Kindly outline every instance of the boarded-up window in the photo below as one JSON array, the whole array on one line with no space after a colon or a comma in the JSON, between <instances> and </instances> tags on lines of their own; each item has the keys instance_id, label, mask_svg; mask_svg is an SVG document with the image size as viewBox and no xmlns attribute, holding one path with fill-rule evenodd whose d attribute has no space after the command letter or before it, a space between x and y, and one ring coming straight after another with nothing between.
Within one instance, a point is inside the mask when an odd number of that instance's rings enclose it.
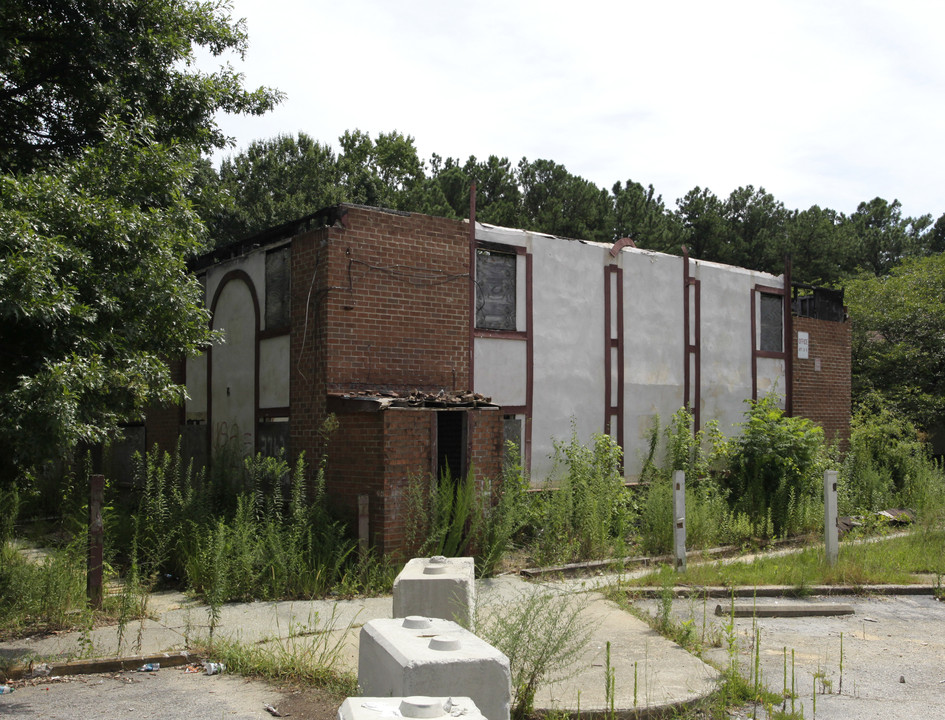
<instances>
[{"instance_id":1,"label":"boarded-up window","mask_svg":"<svg viewBox=\"0 0 945 720\"><path fill-rule=\"evenodd\" d=\"M476 277L477 291L476 327L480 329L516 331L516 255L489 250L481 249L477 251Z\"/></svg>"},{"instance_id":2,"label":"boarded-up window","mask_svg":"<svg viewBox=\"0 0 945 720\"><path fill-rule=\"evenodd\" d=\"M266 330L272 330L288 327L290 320L290 248L286 246L266 253L266 284L265 297L266 303L265 314Z\"/></svg>"},{"instance_id":3,"label":"boarded-up window","mask_svg":"<svg viewBox=\"0 0 945 720\"><path fill-rule=\"evenodd\" d=\"M760 315L761 319L760 346L761 351L776 352L783 352L783 303L782 296L762 293L760 297Z\"/></svg>"}]
</instances>

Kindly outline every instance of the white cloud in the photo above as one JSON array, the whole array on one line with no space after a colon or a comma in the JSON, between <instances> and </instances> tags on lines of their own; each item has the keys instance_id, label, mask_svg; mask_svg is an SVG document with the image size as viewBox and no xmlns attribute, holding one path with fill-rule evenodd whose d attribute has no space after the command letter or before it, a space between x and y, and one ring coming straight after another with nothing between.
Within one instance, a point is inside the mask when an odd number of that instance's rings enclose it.
<instances>
[{"instance_id":1,"label":"white cloud","mask_svg":"<svg viewBox=\"0 0 945 720\"><path fill-rule=\"evenodd\" d=\"M824 3L807 0L698 2L694 0L561 3L350 0L344 3L300 0L236 0L234 16L246 16L251 44L243 69L249 84L278 86L289 95L283 106L264 118L223 118L220 123L241 147L255 139L302 131L332 145L346 129L359 128L374 133L396 129L415 137L421 156L501 156L551 159L604 187L629 179L654 186L670 205L697 184L723 197L739 185L761 185L791 208L817 204L848 213L875 195L902 200L906 214L945 213L942 121L945 99L945 51L935 35L945 19L945 6L917 0Z\"/></svg>"}]
</instances>

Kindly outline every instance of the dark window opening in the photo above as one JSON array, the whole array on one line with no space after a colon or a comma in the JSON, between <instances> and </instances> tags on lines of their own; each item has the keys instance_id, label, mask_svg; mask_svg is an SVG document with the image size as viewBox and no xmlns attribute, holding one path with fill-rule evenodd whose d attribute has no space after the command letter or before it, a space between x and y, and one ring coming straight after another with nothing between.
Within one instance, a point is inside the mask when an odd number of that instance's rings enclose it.
<instances>
[{"instance_id":1,"label":"dark window opening","mask_svg":"<svg viewBox=\"0 0 945 720\"><path fill-rule=\"evenodd\" d=\"M267 330L272 330L288 327L290 320L290 248L287 246L266 252L265 269L265 321Z\"/></svg>"},{"instance_id":2,"label":"dark window opening","mask_svg":"<svg viewBox=\"0 0 945 720\"><path fill-rule=\"evenodd\" d=\"M439 479L448 474L454 480L464 476L466 471L466 413L461 411L442 411L437 413L437 453L436 474Z\"/></svg>"},{"instance_id":3,"label":"dark window opening","mask_svg":"<svg viewBox=\"0 0 945 720\"><path fill-rule=\"evenodd\" d=\"M793 288L793 311L796 316L836 322L844 322L846 318L844 307L844 289L834 289L795 284ZM806 293L800 294L803 289Z\"/></svg>"},{"instance_id":4,"label":"dark window opening","mask_svg":"<svg viewBox=\"0 0 945 720\"><path fill-rule=\"evenodd\" d=\"M760 300L761 331L760 336L760 350L768 352L783 352L783 301L780 295L761 293Z\"/></svg>"},{"instance_id":5,"label":"dark window opening","mask_svg":"<svg viewBox=\"0 0 945 720\"><path fill-rule=\"evenodd\" d=\"M282 455L288 458L289 444L289 422L287 417L268 417L261 418L257 426L257 451L266 457L278 457Z\"/></svg>"},{"instance_id":6,"label":"dark window opening","mask_svg":"<svg viewBox=\"0 0 945 720\"><path fill-rule=\"evenodd\" d=\"M477 286L476 325L477 329L516 331L516 273L517 255L480 248L477 252L476 273L476 282Z\"/></svg>"}]
</instances>

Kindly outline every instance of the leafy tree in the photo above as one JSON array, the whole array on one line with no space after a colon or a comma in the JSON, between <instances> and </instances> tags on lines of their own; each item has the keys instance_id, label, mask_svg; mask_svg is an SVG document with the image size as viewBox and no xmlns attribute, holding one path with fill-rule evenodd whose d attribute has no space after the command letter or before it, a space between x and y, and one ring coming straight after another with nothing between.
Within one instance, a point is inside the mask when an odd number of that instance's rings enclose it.
<instances>
[{"instance_id":1,"label":"leafy tree","mask_svg":"<svg viewBox=\"0 0 945 720\"><path fill-rule=\"evenodd\" d=\"M242 57L248 45L243 22L230 21L230 0L208 3L191 0L132 2L125 0L5 0L0 6L0 166L0 170L26 172L61 158L77 156L82 149L104 140L103 118L114 117L130 122L139 117L158 117L153 133L157 142L178 141L204 150L225 145L226 139L214 121L217 111L260 114L269 110L281 96L269 88L244 89L241 75L228 65L211 74L193 69L194 46L204 47L217 57L231 51Z\"/></svg>"},{"instance_id":2,"label":"leafy tree","mask_svg":"<svg viewBox=\"0 0 945 720\"><path fill-rule=\"evenodd\" d=\"M100 441L152 402L180 400L184 389L174 382L166 361L204 348L209 332L200 286L186 273L185 258L202 247L204 228L187 193L203 203L193 172L207 173L206 165L196 165L200 151L227 143L214 119L217 111L263 113L279 100L279 93L263 88L247 92L238 73L227 67L213 74L193 70L194 47L204 47L215 55L247 48L242 24L230 21L228 0L208 4L189 0L73 0L59 4L40 0L8 0L0 10L0 238L0 484L46 460L61 457L79 443Z\"/></svg>"},{"instance_id":3,"label":"leafy tree","mask_svg":"<svg viewBox=\"0 0 945 720\"><path fill-rule=\"evenodd\" d=\"M854 252L858 263L858 267L879 276L885 275L898 263L906 257L915 255L915 236L909 232L913 219L901 217L901 204L897 199L890 203L878 197L870 201L861 203L849 219L855 238Z\"/></svg>"},{"instance_id":4,"label":"leafy tree","mask_svg":"<svg viewBox=\"0 0 945 720\"><path fill-rule=\"evenodd\" d=\"M320 144L303 132L296 137L281 135L269 140L255 141L238 154L223 161L219 171L219 189L226 203L207 221L215 243L221 244L306 215L339 202L341 194L336 156L330 147Z\"/></svg>"},{"instance_id":5,"label":"leafy tree","mask_svg":"<svg viewBox=\"0 0 945 720\"><path fill-rule=\"evenodd\" d=\"M416 199L418 191L423 188L425 177L423 162L419 159L413 138L394 131L390 133L380 133L375 142L367 133L357 130L346 131L340 139L342 152L337 161L343 199L348 202L401 210L411 210L411 201Z\"/></svg>"},{"instance_id":6,"label":"leafy tree","mask_svg":"<svg viewBox=\"0 0 945 720\"><path fill-rule=\"evenodd\" d=\"M756 189L750 185L735 189L723 205L726 241L725 261L734 265L778 273L783 266L783 258L778 256L778 248L783 242L784 225L787 213L783 205L762 188Z\"/></svg>"},{"instance_id":7,"label":"leafy tree","mask_svg":"<svg viewBox=\"0 0 945 720\"><path fill-rule=\"evenodd\" d=\"M942 214L935 223L928 235L926 247L927 253L932 254L945 252L945 214Z\"/></svg>"},{"instance_id":8,"label":"leafy tree","mask_svg":"<svg viewBox=\"0 0 945 720\"><path fill-rule=\"evenodd\" d=\"M491 155L485 162L477 162L475 156L470 156L464 167L464 172L470 181L475 180L477 184L477 195L476 204L477 220L507 227L520 227L525 224L523 200L516 173L508 158ZM470 182L465 185L466 197L466 212L468 212L468 193Z\"/></svg>"},{"instance_id":9,"label":"leafy tree","mask_svg":"<svg viewBox=\"0 0 945 720\"><path fill-rule=\"evenodd\" d=\"M438 188L448 207L445 217L457 218L466 216L469 206L468 197L470 181L457 159L453 158L444 159L434 152L430 160L430 179Z\"/></svg>"},{"instance_id":10,"label":"leafy tree","mask_svg":"<svg viewBox=\"0 0 945 720\"><path fill-rule=\"evenodd\" d=\"M631 237L637 246L676 254L680 252L683 242L681 236L682 229L673 215L667 212L661 196L657 195L652 183L645 188L639 183L628 180L625 185L618 181L612 188L615 218L615 238Z\"/></svg>"},{"instance_id":11,"label":"leafy tree","mask_svg":"<svg viewBox=\"0 0 945 720\"><path fill-rule=\"evenodd\" d=\"M853 395L858 401L874 391L890 405L919 427L928 428L938 422L945 411L945 254L937 254L925 258L911 259L894 268L884 277L863 275L846 282L846 295L852 326Z\"/></svg>"},{"instance_id":12,"label":"leafy tree","mask_svg":"<svg viewBox=\"0 0 945 720\"><path fill-rule=\"evenodd\" d=\"M524 158L518 164L518 180L522 189L525 226L531 229L561 236L606 242L613 241L613 208L609 193L583 178L570 174L565 167L549 160L541 159L531 162Z\"/></svg>"},{"instance_id":13,"label":"leafy tree","mask_svg":"<svg viewBox=\"0 0 945 720\"><path fill-rule=\"evenodd\" d=\"M722 203L708 188L704 189L697 186L678 201L675 216L685 232L681 242L687 246L692 257L714 261L724 261L725 251L723 212Z\"/></svg>"},{"instance_id":14,"label":"leafy tree","mask_svg":"<svg viewBox=\"0 0 945 720\"><path fill-rule=\"evenodd\" d=\"M78 441L100 442L121 422L140 414L148 404L182 399L183 389L174 383L165 359L199 352L208 340L208 319L203 307L201 287L187 271L184 258L199 246L204 228L185 195L193 167L193 149L155 144L146 127L133 132L114 125L102 143L83 152L80 158L23 176L0 175L0 464L0 482L10 479L15 465L21 469L68 452Z\"/></svg>"},{"instance_id":15,"label":"leafy tree","mask_svg":"<svg viewBox=\"0 0 945 720\"><path fill-rule=\"evenodd\" d=\"M852 270L850 247L852 242L850 229L843 216L835 211L814 205L803 211L795 210L786 218L784 240L780 254L790 253L793 260L793 279L799 282L826 285L838 282L842 276Z\"/></svg>"}]
</instances>

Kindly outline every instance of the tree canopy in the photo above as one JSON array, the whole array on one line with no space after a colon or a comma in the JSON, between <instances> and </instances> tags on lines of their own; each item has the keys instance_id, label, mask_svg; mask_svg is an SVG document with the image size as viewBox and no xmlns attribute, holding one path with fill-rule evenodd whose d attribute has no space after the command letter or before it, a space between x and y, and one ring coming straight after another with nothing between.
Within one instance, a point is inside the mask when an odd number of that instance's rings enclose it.
<instances>
[{"instance_id":1,"label":"tree canopy","mask_svg":"<svg viewBox=\"0 0 945 720\"><path fill-rule=\"evenodd\" d=\"M141 412L151 403L180 399L182 390L172 380L166 359L199 352L209 338L200 285L188 274L185 260L203 241L203 227L185 196L191 173L191 150L146 142L122 128L114 128L101 143L84 151L78 159L21 177L0 176L0 338L0 446L4 459L25 467L68 450L79 441L102 441L113 427Z\"/></svg>"},{"instance_id":2,"label":"tree canopy","mask_svg":"<svg viewBox=\"0 0 945 720\"><path fill-rule=\"evenodd\" d=\"M928 428L940 421L945 411L945 254L939 253L927 257L907 260L882 277L866 274L846 282L847 295L852 323L852 345L854 394L862 399L876 392L917 426Z\"/></svg>"},{"instance_id":3,"label":"tree canopy","mask_svg":"<svg viewBox=\"0 0 945 720\"><path fill-rule=\"evenodd\" d=\"M270 110L281 96L269 88L245 89L242 76L228 65L209 73L194 69L194 47L203 47L216 56L231 52L243 57L249 43L242 21L231 21L229 1L208 3L191 0L148 0L142 3L125 0L5 0L0 6L0 166L0 171L30 171L62 158L76 157L82 149L104 140L104 118L115 118L128 122L144 117L155 118L154 139L159 142L181 142L205 151L213 147L224 147L227 140L214 121L217 111L259 114Z\"/></svg>"},{"instance_id":4,"label":"tree canopy","mask_svg":"<svg viewBox=\"0 0 945 720\"><path fill-rule=\"evenodd\" d=\"M47 460L62 458L81 441L100 441L155 402L181 399L184 389L175 383L167 362L203 350L210 337L200 284L187 272L186 259L205 245L205 229L196 207L211 208L193 174L209 170L198 162L201 152L227 142L214 121L217 111L260 113L270 108L280 95L269 89L246 90L238 73L228 66L213 74L193 69L194 47L243 53L247 40L241 24L229 19L229 2L206 3L189 0L68 0L8 0L0 9L0 202L0 485Z\"/></svg>"},{"instance_id":5,"label":"tree canopy","mask_svg":"<svg viewBox=\"0 0 945 720\"><path fill-rule=\"evenodd\" d=\"M493 155L482 161L472 155L465 161L433 154L427 162L420 158L413 138L395 131L372 136L358 129L339 137L339 154L303 133L256 142L223 162L216 181L230 204L208 217L219 245L342 201L454 217L466 217L469 209L469 188L474 181L477 187L477 218L483 222L608 243L629 235L639 247L679 254L684 244L692 257L780 273L787 253L795 259L793 277L800 282L830 285L863 271L881 275L907 257L919 257L945 249L945 215L933 225L931 216L902 217L900 202L876 198L862 203L849 215L815 205L805 210L790 210L763 187L745 185L721 199L708 188L695 187L669 207L652 186L629 179L606 189L573 174L553 160L521 158L518 163Z\"/></svg>"}]
</instances>

